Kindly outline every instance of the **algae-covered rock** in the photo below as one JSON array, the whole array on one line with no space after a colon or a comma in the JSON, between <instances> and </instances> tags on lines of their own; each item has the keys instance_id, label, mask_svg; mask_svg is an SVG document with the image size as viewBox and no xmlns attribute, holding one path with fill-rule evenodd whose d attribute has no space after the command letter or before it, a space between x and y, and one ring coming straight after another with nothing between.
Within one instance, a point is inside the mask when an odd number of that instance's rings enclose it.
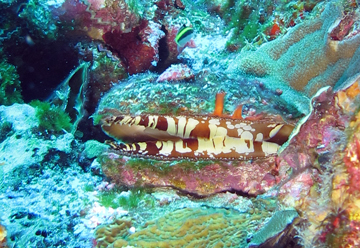
<instances>
[{"instance_id":1,"label":"algae-covered rock","mask_svg":"<svg viewBox=\"0 0 360 248\"><path fill-rule=\"evenodd\" d=\"M85 148L84 150L86 158L92 159L98 156L108 148L108 145L106 145L95 140L89 140L85 142Z\"/></svg>"},{"instance_id":2,"label":"algae-covered rock","mask_svg":"<svg viewBox=\"0 0 360 248\"><path fill-rule=\"evenodd\" d=\"M21 103L23 102L21 94L21 88L18 74L14 65L8 63L4 60L3 59L0 63L0 105L10 105L14 103Z\"/></svg>"},{"instance_id":3,"label":"algae-covered rock","mask_svg":"<svg viewBox=\"0 0 360 248\"><path fill-rule=\"evenodd\" d=\"M39 0L30 0L26 2L25 1L24 6L18 14L20 18L23 18L38 31L42 38L48 38L52 40L56 39L58 35L58 28L56 19L52 16L52 10L55 8L60 7L64 0L47 1Z\"/></svg>"},{"instance_id":4,"label":"algae-covered rock","mask_svg":"<svg viewBox=\"0 0 360 248\"><path fill-rule=\"evenodd\" d=\"M36 114L35 114L38 119L39 124L39 128L43 131L52 132L59 132L64 130L68 132L70 131L72 127L71 120L68 114L63 111L60 107L52 106L50 103L46 102L42 102L38 100L35 100L30 103L35 109L36 110Z\"/></svg>"},{"instance_id":5,"label":"algae-covered rock","mask_svg":"<svg viewBox=\"0 0 360 248\"><path fill-rule=\"evenodd\" d=\"M36 131L40 124L40 121L37 116L35 108L26 104L15 104L11 106L0 106L1 131L7 131L7 133L2 139L2 143L0 143L0 155L1 161L6 165L3 165L5 173L19 166L23 166L24 164L39 163L52 148L69 154L71 150L71 143L74 139L74 136L70 133L57 133L57 136L54 135L50 137L44 137ZM3 126L7 125L7 129ZM37 133L35 136L33 132Z\"/></svg>"},{"instance_id":6,"label":"algae-covered rock","mask_svg":"<svg viewBox=\"0 0 360 248\"><path fill-rule=\"evenodd\" d=\"M35 113L36 112L35 108L29 105L25 104L14 104L11 106L0 106L0 119L2 124L2 128L7 123L11 124L12 129L16 132L21 133L22 133L30 129L38 126L39 125L38 118L36 118Z\"/></svg>"}]
</instances>

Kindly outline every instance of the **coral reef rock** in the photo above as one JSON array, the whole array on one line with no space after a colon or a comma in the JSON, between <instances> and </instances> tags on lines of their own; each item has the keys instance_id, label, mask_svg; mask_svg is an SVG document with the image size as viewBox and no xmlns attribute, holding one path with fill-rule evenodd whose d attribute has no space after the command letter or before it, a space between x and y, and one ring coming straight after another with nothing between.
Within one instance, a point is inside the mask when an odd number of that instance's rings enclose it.
<instances>
[{"instance_id":1,"label":"coral reef rock","mask_svg":"<svg viewBox=\"0 0 360 248\"><path fill-rule=\"evenodd\" d=\"M202 196L210 195L216 193L226 191L236 191L243 194L258 195L272 188L277 182L283 180L277 176L277 169L275 163L275 158L271 157L254 161L240 161L234 162L212 161L196 162L184 160L179 162L161 161L147 159L135 158L129 160L111 152L103 154L99 161L102 165L103 172L117 184L132 187L136 186L151 187L171 187L187 193Z\"/></svg>"},{"instance_id":2,"label":"coral reef rock","mask_svg":"<svg viewBox=\"0 0 360 248\"><path fill-rule=\"evenodd\" d=\"M228 70L229 72L238 71L260 77L266 77L268 82L267 87L281 87L286 90L289 84L294 89L303 93L309 97L313 96L319 89L327 85L334 86L341 86L344 81L349 77L353 76L359 71L354 66L359 64L360 44L360 35L354 31L354 34L347 36L341 40L333 39L330 34L342 17L343 13L342 8L339 2L329 2L325 7L320 17L312 20L306 21L290 29L287 34L263 45L258 50L239 53L237 61Z\"/></svg>"},{"instance_id":3,"label":"coral reef rock","mask_svg":"<svg viewBox=\"0 0 360 248\"><path fill-rule=\"evenodd\" d=\"M159 82L165 81L169 81L174 82L183 80L188 81L192 79L194 79L194 75L190 68L187 65L183 64L180 64L176 65L172 65L161 74L156 81Z\"/></svg>"}]
</instances>

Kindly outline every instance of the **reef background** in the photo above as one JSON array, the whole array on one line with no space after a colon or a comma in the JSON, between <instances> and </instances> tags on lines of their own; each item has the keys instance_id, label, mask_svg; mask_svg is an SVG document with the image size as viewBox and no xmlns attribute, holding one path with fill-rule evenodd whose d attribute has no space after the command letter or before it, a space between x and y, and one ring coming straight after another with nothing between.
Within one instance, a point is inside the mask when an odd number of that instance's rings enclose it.
<instances>
[{"instance_id":1,"label":"reef background","mask_svg":"<svg viewBox=\"0 0 360 248\"><path fill-rule=\"evenodd\" d=\"M187 0L61 0L57 1L39 0L18 1L0 0L0 167L0 247L353 247L360 246L360 161L360 87L360 15L358 2L351 0L326 1L310 0L303 1ZM151 159L123 156L112 149L105 140L112 140L100 128L104 116L118 112L135 115L143 113L173 115L212 115L216 92L226 92L224 113L230 114L241 104L244 117L266 116L280 118L297 126L289 140L276 155L244 161ZM178 47L173 39L183 24L194 29L194 37L183 47Z\"/></svg>"}]
</instances>

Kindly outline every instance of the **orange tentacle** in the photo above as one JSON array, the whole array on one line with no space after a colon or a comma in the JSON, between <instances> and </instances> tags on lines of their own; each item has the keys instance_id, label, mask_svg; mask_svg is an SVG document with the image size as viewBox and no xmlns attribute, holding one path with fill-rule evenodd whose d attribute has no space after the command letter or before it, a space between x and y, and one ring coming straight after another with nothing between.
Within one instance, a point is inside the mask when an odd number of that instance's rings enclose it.
<instances>
[{"instance_id":1,"label":"orange tentacle","mask_svg":"<svg viewBox=\"0 0 360 248\"><path fill-rule=\"evenodd\" d=\"M216 94L215 107L213 115L216 116L222 116L224 104L224 98L226 93L224 92L220 92Z\"/></svg>"},{"instance_id":2,"label":"orange tentacle","mask_svg":"<svg viewBox=\"0 0 360 248\"><path fill-rule=\"evenodd\" d=\"M235 110L232 115L231 118L234 119L243 119L242 116L242 109L243 105L239 105Z\"/></svg>"}]
</instances>

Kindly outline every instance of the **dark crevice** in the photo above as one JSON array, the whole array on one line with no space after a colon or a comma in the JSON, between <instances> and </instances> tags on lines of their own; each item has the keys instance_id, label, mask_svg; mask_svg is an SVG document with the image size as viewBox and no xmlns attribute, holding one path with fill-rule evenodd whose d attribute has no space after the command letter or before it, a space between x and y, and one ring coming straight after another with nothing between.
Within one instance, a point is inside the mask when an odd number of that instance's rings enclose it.
<instances>
[{"instance_id":1,"label":"dark crevice","mask_svg":"<svg viewBox=\"0 0 360 248\"><path fill-rule=\"evenodd\" d=\"M165 34L165 36L159 40L159 60L156 67L154 67L154 71L158 73L161 73L167 69L168 65L167 60L169 56L169 50L167 42L167 37L168 33L164 25L163 27L162 25L161 29Z\"/></svg>"}]
</instances>

